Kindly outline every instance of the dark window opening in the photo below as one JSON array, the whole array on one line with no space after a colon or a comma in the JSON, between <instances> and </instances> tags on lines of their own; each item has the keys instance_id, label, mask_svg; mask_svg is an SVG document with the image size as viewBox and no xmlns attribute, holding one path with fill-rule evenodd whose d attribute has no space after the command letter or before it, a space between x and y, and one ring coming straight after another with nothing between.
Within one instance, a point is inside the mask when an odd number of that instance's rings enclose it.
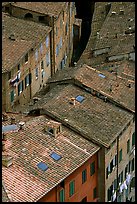
<instances>
[{"instance_id":1,"label":"dark window opening","mask_svg":"<svg viewBox=\"0 0 137 204\"><path fill-rule=\"evenodd\" d=\"M85 197L80 201L83 202L87 202L87 197Z\"/></svg>"},{"instance_id":2,"label":"dark window opening","mask_svg":"<svg viewBox=\"0 0 137 204\"><path fill-rule=\"evenodd\" d=\"M11 79L11 72L12 71L8 72L8 80Z\"/></svg>"},{"instance_id":3,"label":"dark window opening","mask_svg":"<svg viewBox=\"0 0 137 204\"><path fill-rule=\"evenodd\" d=\"M44 16L39 16L39 21L41 21L41 22L45 20Z\"/></svg>"},{"instance_id":4,"label":"dark window opening","mask_svg":"<svg viewBox=\"0 0 137 204\"><path fill-rule=\"evenodd\" d=\"M30 13L26 13L28 14L25 14L24 18L27 18L25 19L29 18L33 18L33 15Z\"/></svg>"},{"instance_id":5,"label":"dark window opening","mask_svg":"<svg viewBox=\"0 0 137 204\"><path fill-rule=\"evenodd\" d=\"M52 134L54 134L54 132L52 128L48 128L48 132Z\"/></svg>"},{"instance_id":6,"label":"dark window opening","mask_svg":"<svg viewBox=\"0 0 137 204\"><path fill-rule=\"evenodd\" d=\"M28 62L28 52L25 56L25 63Z\"/></svg>"}]
</instances>

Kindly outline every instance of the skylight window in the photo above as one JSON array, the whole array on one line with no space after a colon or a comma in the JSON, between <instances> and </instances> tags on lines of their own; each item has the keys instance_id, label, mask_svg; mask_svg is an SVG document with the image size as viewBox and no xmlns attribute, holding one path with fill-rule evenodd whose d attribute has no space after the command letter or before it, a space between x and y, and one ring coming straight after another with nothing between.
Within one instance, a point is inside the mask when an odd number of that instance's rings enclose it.
<instances>
[{"instance_id":1,"label":"skylight window","mask_svg":"<svg viewBox=\"0 0 137 204\"><path fill-rule=\"evenodd\" d=\"M101 78L105 78L106 76L100 73L99 75Z\"/></svg>"},{"instance_id":2,"label":"skylight window","mask_svg":"<svg viewBox=\"0 0 137 204\"><path fill-rule=\"evenodd\" d=\"M37 164L38 168L42 170L42 171L46 171L48 168L48 167L45 163L41 162Z\"/></svg>"},{"instance_id":3,"label":"skylight window","mask_svg":"<svg viewBox=\"0 0 137 204\"><path fill-rule=\"evenodd\" d=\"M13 124L13 125L2 126L2 132L4 132L13 131L18 129L18 126Z\"/></svg>"},{"instance_id":4,"label":"skylight window","mask_svg":"<svg viewBox=\"0 0 137 204\"><path fill-rule=\"evenodd\" d=\"M61 159L61 156L54 152L50 155L54 160L56 160L57 161Z\"/></svg>"},{"instance_id":5,"label":"skylight window","mask_svg":"<svg viewBox=\"0 0 137 204\"><path fill-rule=\"evenodd\" d=\"M79 94L76 98L76 100L81 103L82 103L85 98L86 97L84 97L80 95Z\"/></svg>"}]
</instances>

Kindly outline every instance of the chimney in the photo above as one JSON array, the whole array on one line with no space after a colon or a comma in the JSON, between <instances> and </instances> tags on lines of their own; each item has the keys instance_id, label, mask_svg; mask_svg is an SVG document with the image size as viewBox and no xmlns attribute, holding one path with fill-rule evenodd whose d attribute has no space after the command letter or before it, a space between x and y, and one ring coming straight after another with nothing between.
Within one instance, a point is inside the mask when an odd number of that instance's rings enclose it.
<instances>
[{"instance_id":1,"label":"chimney","mask_svg":"<svg viewBox=\"0 0 137 204\"><path fill-rule=\"evenodd\" d=\"M16 124L16 121L14 117L11 117L11 125L14 124Z\"/></svg>"},{"instance_id":2,"label":"chimney","mask_svg":"<svg viewBox=\"0 0 137 204\"><path fill-rule=\"evenodd\" d=\"M119 14L122 15L124 15L124 10L120 9L120 10Z\"/></svg>"},{"instance_id":3,"label":"chimney","mask_svg":"<svg viewBox=\"0 0 137 204\"><path fill-rule=\"evenodd\" d=\"M71 98L70 100L70 104L74 105L74 107L76 103L76 99L75 98Z\"/></svg>"},{"instance_id":4,"label":"chimney","mask_svg":"<svg viewBox=\"0 0 137 204\"><path fill-rule=\"evenodd\" d=\"M15 35L13 34L12 33L9 37L10 40L15 41Z\"/></svg>"},{"instance_id":5,"label":"chimney","mask_svg":"<svg viewBox=\"0 0 137 204\"><path fill-rule=\"evenodd\" d=\"M19 129L22 130L25 123L26 122L19 122Z\"/></svg>"},{"instance_id":6,"label":"chimney","mask_svg":"<svg viewBox=\"0 0 137 204\"><path fill-rule=\"evenodd\" d=\"M2 165L5 165L3 166L8 167L12 165L13 163L13 157L6 155L2 155Z\"/></svg>"},{"instance_id":7,"label":"chimney","mask_svg":"<svg viewBox=\"0 0 137 204\"><path fill-rule=\"evenodd\" d=\"M49 121L45 126L44 130L51 135L55 137L57 137L60 132L62 132L62 127L61 123L59 123L55 121Z\"/></svg>"},{"instance_id":8,"label":"chimney","mask_svg":"<svg viewBox=\"0 0 137 204\"><path fill-rule=\"evenodd\" d=\"M116 16L116 12L114 11L112 11L111 16Z\"/></svg>"}]
</instances>

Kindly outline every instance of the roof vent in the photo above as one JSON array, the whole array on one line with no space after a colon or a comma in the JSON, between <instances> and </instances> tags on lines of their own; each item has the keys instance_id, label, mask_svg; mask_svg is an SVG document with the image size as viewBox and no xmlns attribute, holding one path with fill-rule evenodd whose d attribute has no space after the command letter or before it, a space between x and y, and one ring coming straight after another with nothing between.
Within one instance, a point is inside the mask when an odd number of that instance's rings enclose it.
<instances>
[{"instance_id":1,"label":"roof vent","mask_svg":"<svg viewBox=\"0 0 137 204\"><path fill-rule=\"evenodd\" d=\"M2 165L5 165L3 166L8 167L12 165L13 163L13 157L6 155L2 155Z\"/></svg>"},{"instance_id":2,"label":"roof vent","mask_svg":"<svg viewBox=\"0 0 137 204\"><path fill-rule=\"evenodd\" d=\"M128 87L131 88L131 84L129 82Z\"/></svg>"},{"instance_id":3,"label":"roof vent","mask_svg":"<svg viewBox=\"0 0 137 204\"><path fill-rule=\"evenodd\" d=\"M114 11L112 11L111 16L116 16L116 12Z\"/></svg>"},{"instance_id":4,"label":"roof vent","mask_svg":"<svg viewBox=\"0 0 137 204\"><path fill-rule=\"evenodd\" d=\"M26 122L19 122L19 126L20 130L24 128L23 127L25 123Z\"/></svg>"},{"instance_id":5,"label":"roof vent","mask_svg":"<svg viewBox=\"0 0 137 204\"><path fill-rule=\"evenodd\" d=\"M9 37L9 39L15 41L15 35L13 34L12 33Z\"/></svg>"},{"instance_id":6,"label":"roof vent","mask_svg":"<svg viewBox=\"0 0 137 204\"><path fill-rule=\"evenodd\" d=\"M48 122L45 126L45 131L49 133L49 134L55 136L53 137L57 137L60 132L62 132L62 128L61 123L54 121L52 121L52 120Z\"/></svg>"},{"instance_id":7,"label":"roof vent","mask_svg":"<svg viewBox=\"0 0 137 204\"><path fill-rule=\"evenodd\" d=\"M119 14L122 15L124 15L124 10L120 9L120 10Z\"/></svg>"},{"instance_id":8,"label":"roof vent","mask_svg":"<svg viewBox=\"0 0 137 204\"><path fill-rule=\"evenodd\" d=\"M74 105L74 107L76 103L76 99L75 98L71 98L70 100L70 104Z\"/></svg>"}]
</instances>

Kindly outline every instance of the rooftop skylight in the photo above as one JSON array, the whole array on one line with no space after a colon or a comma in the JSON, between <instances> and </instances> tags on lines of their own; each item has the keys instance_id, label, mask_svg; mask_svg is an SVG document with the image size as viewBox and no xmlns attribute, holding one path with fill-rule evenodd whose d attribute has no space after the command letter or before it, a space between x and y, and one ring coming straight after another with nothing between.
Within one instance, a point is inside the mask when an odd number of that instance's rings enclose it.
<instances>
[{"instance_id":1,"label":"rooftop skylight","mask_svg":"<svg viewBox=\"0 0 137 204\"><path fill-rule=\"evenodd\" d=\"M99 75L101 78L105 78L106 76L100 73Z\"/></svg>"},{"instance_id":2,"label":"rooftop skylight","mask_svg":"<svg viewBox=\"0 0 137 204\"><path fill-rule=\"evenodd\" d=\"M18 126L13 124L13 125L2 126L2 132L4 132L13 131L18 129Z\"/></svg>"},{"instance_id":3,"label":"rooftop skylight","mask_svg":"<svg viewBox=\"0 0 137 204\"><path fill-rule=\"evenodd\" d=\"M54 152L50 155L54 160L56 160L57 161L61 159L61 156Z\"/></svg>"},{"instance_id":4,"label":"rooftop skylight","mask_svg":"<svg viewBox=\"0 0 137 204\"><path fill-rule=\"evenodd\" d=\"M45 163L41 162L37 164L38 168L44 171L45 171L49 168L48 167Z\"/></svg>"},{"instance_id":5,"label":"rooftop skylight","mask_svg":"<svg viewBox=\"0 0 137 204\"><path fill-rule=\"evenodd\" d=\"M76 98L76 100L81 103L82 103L85 98L86 97L84 97L80 95L79 94Z\"/></svg>"}]
</instances>

